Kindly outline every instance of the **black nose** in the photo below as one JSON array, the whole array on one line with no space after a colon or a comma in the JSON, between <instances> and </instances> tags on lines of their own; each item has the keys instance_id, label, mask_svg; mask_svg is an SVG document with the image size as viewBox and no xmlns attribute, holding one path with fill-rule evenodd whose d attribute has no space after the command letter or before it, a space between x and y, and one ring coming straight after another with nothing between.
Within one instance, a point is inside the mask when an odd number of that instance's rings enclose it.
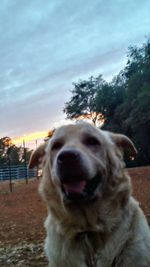
<instances>
[{"instance_id":1,"label":"black nose","mask_svg":"<svg viewBox=\"0 0 150 267\"><path fill-rule=\"evenodd\" d=\"M70 164L75 162L78 161L79 157L79 155L78 151L71 149L73 150L68 149L70 150L65 150L60 153L57 159L58 164L61 164L59 165L67 163L67 164L71 163Z\"/></svg>"},{"instance_id":2,"label":"black nose","mask_svg":"<svg viewBox=\"0 0 150 267\"><path fill-rule=\"evenodd\" d=\"M58 156L57 161L57 173L58 177L61 181L63 183L67 182L80 180L86 177L86 172L87 168L85 166L82 153L81 152L81 151L75 148L66 148L62 150Z\"/></svg>"}]
</instances>

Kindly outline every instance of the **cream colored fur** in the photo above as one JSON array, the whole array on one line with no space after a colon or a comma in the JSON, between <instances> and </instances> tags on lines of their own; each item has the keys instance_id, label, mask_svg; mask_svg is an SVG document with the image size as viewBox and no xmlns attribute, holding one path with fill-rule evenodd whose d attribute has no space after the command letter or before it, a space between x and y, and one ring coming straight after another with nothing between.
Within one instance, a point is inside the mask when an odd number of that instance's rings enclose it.
<instances>
[{"instance_id":1,"label":"cream colored fur","mask_svg":"<svg viewBox=\"0 0 150 267\"><path fill-rule=\"evenodd\" d=\"M97 129L89 124L85 123L80 123L75 125L64 126L57 130L46 146L46 150L43 167L43 177L40 187L40 191L48 207L48 215L45 224L47 235L45 243L45 249L49 262L49 267L150 267L150 231L144 215L138 204L131 196L131 187L130 178L124 168L123 153L124 149L130 149L131 154L135 154L136 150L131 140L122 135L117 135ZM96 191L96 200L87 204L81 203L74 205L68 205L64 202L59 180L57 176L57 157L62 149L76 147L84 159L84 164L87 164L88 179L97 172L101 173L104 178L102 187L98 187ZM99 141L100 146L85 144L83 141L86 134L93 136ZM52 148L57 141L55 150Z\"/></svg>"}]
</instances>

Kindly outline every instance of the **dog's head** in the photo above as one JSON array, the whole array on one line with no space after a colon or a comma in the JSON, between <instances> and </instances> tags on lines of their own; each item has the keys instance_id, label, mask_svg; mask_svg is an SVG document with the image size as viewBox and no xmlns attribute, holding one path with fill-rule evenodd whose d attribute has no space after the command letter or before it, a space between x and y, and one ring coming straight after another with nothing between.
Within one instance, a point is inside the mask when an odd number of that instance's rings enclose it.
<instances>
[{"instance_id":1,"label":"dog's head","mask_svg":"<svg viewBox=\"0 0 150 267\"><path fill-rule=\"evenodd\" d=\"M107 195L111 195L113 191L121 190L122 186L125 182L124 176L122 173L124 168L123 155L123 151L128 148L133 156L137 153L135 148L130 139L123 135L110 133L110 132L100 130L88 123L77 123L79 124L63 126L56 130L53 136L49 141L48 144L41 147L33 153L29 165L33 167L38 159L38 156L44 155L44 149L45 151L45 157L43 169L45 191L50 195L50 191L54 191L57 196L57 202L59 198L65 204L72 204L80 205L81 202L84 205L97 199L97 198L101 198ZM49 185L52 188L48 188Z\"/></svg>"}]
</instances>

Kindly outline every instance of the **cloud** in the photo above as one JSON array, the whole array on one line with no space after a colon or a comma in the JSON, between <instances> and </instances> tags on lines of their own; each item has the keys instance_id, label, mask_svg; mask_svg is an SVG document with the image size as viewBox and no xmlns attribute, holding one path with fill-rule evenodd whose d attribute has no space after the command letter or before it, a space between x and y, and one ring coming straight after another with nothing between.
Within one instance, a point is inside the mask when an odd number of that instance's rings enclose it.
<instances>
[{"instance_id":1,"label":"cloud","mask_svg":"<svg viewBox=\"0 0 150 267\"><path fill-rule=\"evenodd\" d=\"M17 136L27 132L44 130L58 120L64 119L65 115L61 112L65 102L69 100L70 94L69 89L72 89L72 82L82 78L87 78L92 75L103 74L104 78L109 80L118 73L120 69L124 67L126 60L126 53L129 45L140 44L145 40L145 36L149 34L150 16L149 17L150 4L149 0L145 0L144 4L139 0L128 1L122 0L111 1L97 0L92 2L89 0L72 1L58 0L45 1L37 0L23 1L17 0L12 1L6 0L1 0L0 11L0 89L0 114L1 135L9 135Z\"/></svg>"}]
</instances>

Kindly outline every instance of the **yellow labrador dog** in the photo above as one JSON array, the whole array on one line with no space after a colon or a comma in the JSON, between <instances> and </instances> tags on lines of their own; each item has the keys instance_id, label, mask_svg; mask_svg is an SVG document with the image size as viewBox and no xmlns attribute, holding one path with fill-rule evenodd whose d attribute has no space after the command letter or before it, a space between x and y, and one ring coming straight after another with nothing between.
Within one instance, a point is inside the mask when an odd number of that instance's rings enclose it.
<instances>
[{"instance_id":1,"label":"yellow labrador dog","mask_svg":"<svg viewBox=\"0 0 150 267\"><path fill-rule=\"evenodd\" d=\"M124 168L123 153L125 149L130 150L131 155L136 155L136 150L130 139L123 135L115 134L106 131L100 130L90 124L81 122L74 125L63 126L56 130L53 136L48 142L37 149L33 154L30 161L30 167L37 165L40 158L44 155L43 164L43 177L40 187L40 191L47 204L48 210L48 216L45 223L47 234L45 245L45 249L49 262L49 267L150 267L150 231L144 215L138 204L131 195L131 189L130 178Z\"/></svg>"}]
</instances>

